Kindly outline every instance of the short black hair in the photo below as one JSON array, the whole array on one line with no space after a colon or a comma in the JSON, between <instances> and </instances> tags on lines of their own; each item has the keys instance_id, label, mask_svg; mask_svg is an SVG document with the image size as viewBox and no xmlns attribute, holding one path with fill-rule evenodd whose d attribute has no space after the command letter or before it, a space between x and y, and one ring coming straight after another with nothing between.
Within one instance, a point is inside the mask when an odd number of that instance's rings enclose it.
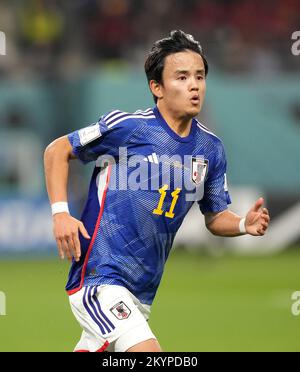
<instances>
[{"instance_id":1,"label":"short black hair","mask_svg":"<svg viewBox=\"0 0 300 372\"><path fill-rule=\"evenodd\" d=\"M162 39L155 42L145 62L145 71L147 78L149 84L152 79L159 83L162 83L162 75L164 67L165 58L169 55L187 50L193 51L199 54L202 58L204 64L205 72L205 77L208 72L208 64L206 58L203 53L202 48L199 42L195 40L193 36L184 32L180 30L174 30L170 32L170 36ZM155 103L157 102L157 97L153 95Z\"/></svg>"}]
</instances>

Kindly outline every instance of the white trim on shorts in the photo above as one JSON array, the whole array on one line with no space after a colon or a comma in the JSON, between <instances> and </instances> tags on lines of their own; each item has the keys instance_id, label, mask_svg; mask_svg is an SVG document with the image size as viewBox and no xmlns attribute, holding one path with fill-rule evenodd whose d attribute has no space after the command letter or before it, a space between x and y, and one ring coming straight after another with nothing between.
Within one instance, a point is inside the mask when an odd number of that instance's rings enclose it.
<instances>
[{"instance_id":1,"label":"white trim on shorts","mask_svg":"<svg viewBox=\"0 0 300 372\"><path fill-rule=\"evenodd\" d=\"M124 287L115 285L103 285L99 286L90 286L84 287L79 291L69 296L70 305L73 313L83 330L80 340L73 351L105 351L124 352L133 346L141 342L151 339L156 339L147 322L150 314L150 306L143 304L128 290Z\"/></svg>"}]
</instances>

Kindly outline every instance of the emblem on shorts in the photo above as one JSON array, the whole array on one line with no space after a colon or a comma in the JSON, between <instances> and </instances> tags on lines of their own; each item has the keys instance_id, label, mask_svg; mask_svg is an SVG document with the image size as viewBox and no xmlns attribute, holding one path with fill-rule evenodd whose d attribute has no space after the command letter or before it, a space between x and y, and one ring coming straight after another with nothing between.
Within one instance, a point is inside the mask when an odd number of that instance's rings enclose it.
<instances>
[{"instance_id":1,"label":"emblem on shorts","mask_svg":"<svg viewBox=\"0 0 300 372\"><path fill-rule=\"evenodd\" d=\"M202 158L192 157L192 172L191 177L192 175L192 181L197 185L201 184L204 180L206 176L208 167L208 160Z\"/></svg>"},{"instance_id":2,"label":"emblem on shorts","mask_svg":"<svg viewBox=\"0 0 300 372\"><path fill-rule=\"evenodd\" d=\"M120 320L127 319L131 313L131 311L126 304L122 301L120 301L120 302L113 306L110 310L116 317L116 318Z\"/></svg>"}]
</instances>

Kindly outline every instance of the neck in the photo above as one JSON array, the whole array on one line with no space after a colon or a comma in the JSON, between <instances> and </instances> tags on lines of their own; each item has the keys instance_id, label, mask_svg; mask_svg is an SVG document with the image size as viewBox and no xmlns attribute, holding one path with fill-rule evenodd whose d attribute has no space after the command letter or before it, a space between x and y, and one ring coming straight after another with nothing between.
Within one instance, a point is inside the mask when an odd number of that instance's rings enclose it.
<instances>
[{"instance_id":1,"label":"neck","mask_svg":"<svg viewBox=\"0 0 300 372\"><path fill-rule=\"evenodd\" d=\"M182 137L185 137L189 135L191 128L192 122L192 118L190 117L178 116L173 112L168 111L165 107L158 102L157 101L157 106L162 116L171 129L177 134Z\"/></svg>"}]
</instances>

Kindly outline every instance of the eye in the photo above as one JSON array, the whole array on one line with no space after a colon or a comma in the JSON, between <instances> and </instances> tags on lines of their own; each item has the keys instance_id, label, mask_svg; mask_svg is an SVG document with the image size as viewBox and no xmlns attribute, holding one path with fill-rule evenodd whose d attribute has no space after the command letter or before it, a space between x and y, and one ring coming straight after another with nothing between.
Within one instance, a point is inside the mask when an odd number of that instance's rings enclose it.
<instances>
[{"instance_id":1,"label":"eye","mask_svg":"<svg viewBox=\"0 0 300 372\"><path fill-rule=\"evenodd\" d=\"M199 80L201 80L205 78L201 75L198 75L197 78Z\"/></svg>"},{"instance_id":2,"label":"eye","mask_svg":"<svg viewBox=\"0 0 300 372\"><path fill-rule=\"evenodd\" d=\"M181 76L180 75L179 80L183 81L186 80L186 76Z\"/></svg>"}]
</instances>

